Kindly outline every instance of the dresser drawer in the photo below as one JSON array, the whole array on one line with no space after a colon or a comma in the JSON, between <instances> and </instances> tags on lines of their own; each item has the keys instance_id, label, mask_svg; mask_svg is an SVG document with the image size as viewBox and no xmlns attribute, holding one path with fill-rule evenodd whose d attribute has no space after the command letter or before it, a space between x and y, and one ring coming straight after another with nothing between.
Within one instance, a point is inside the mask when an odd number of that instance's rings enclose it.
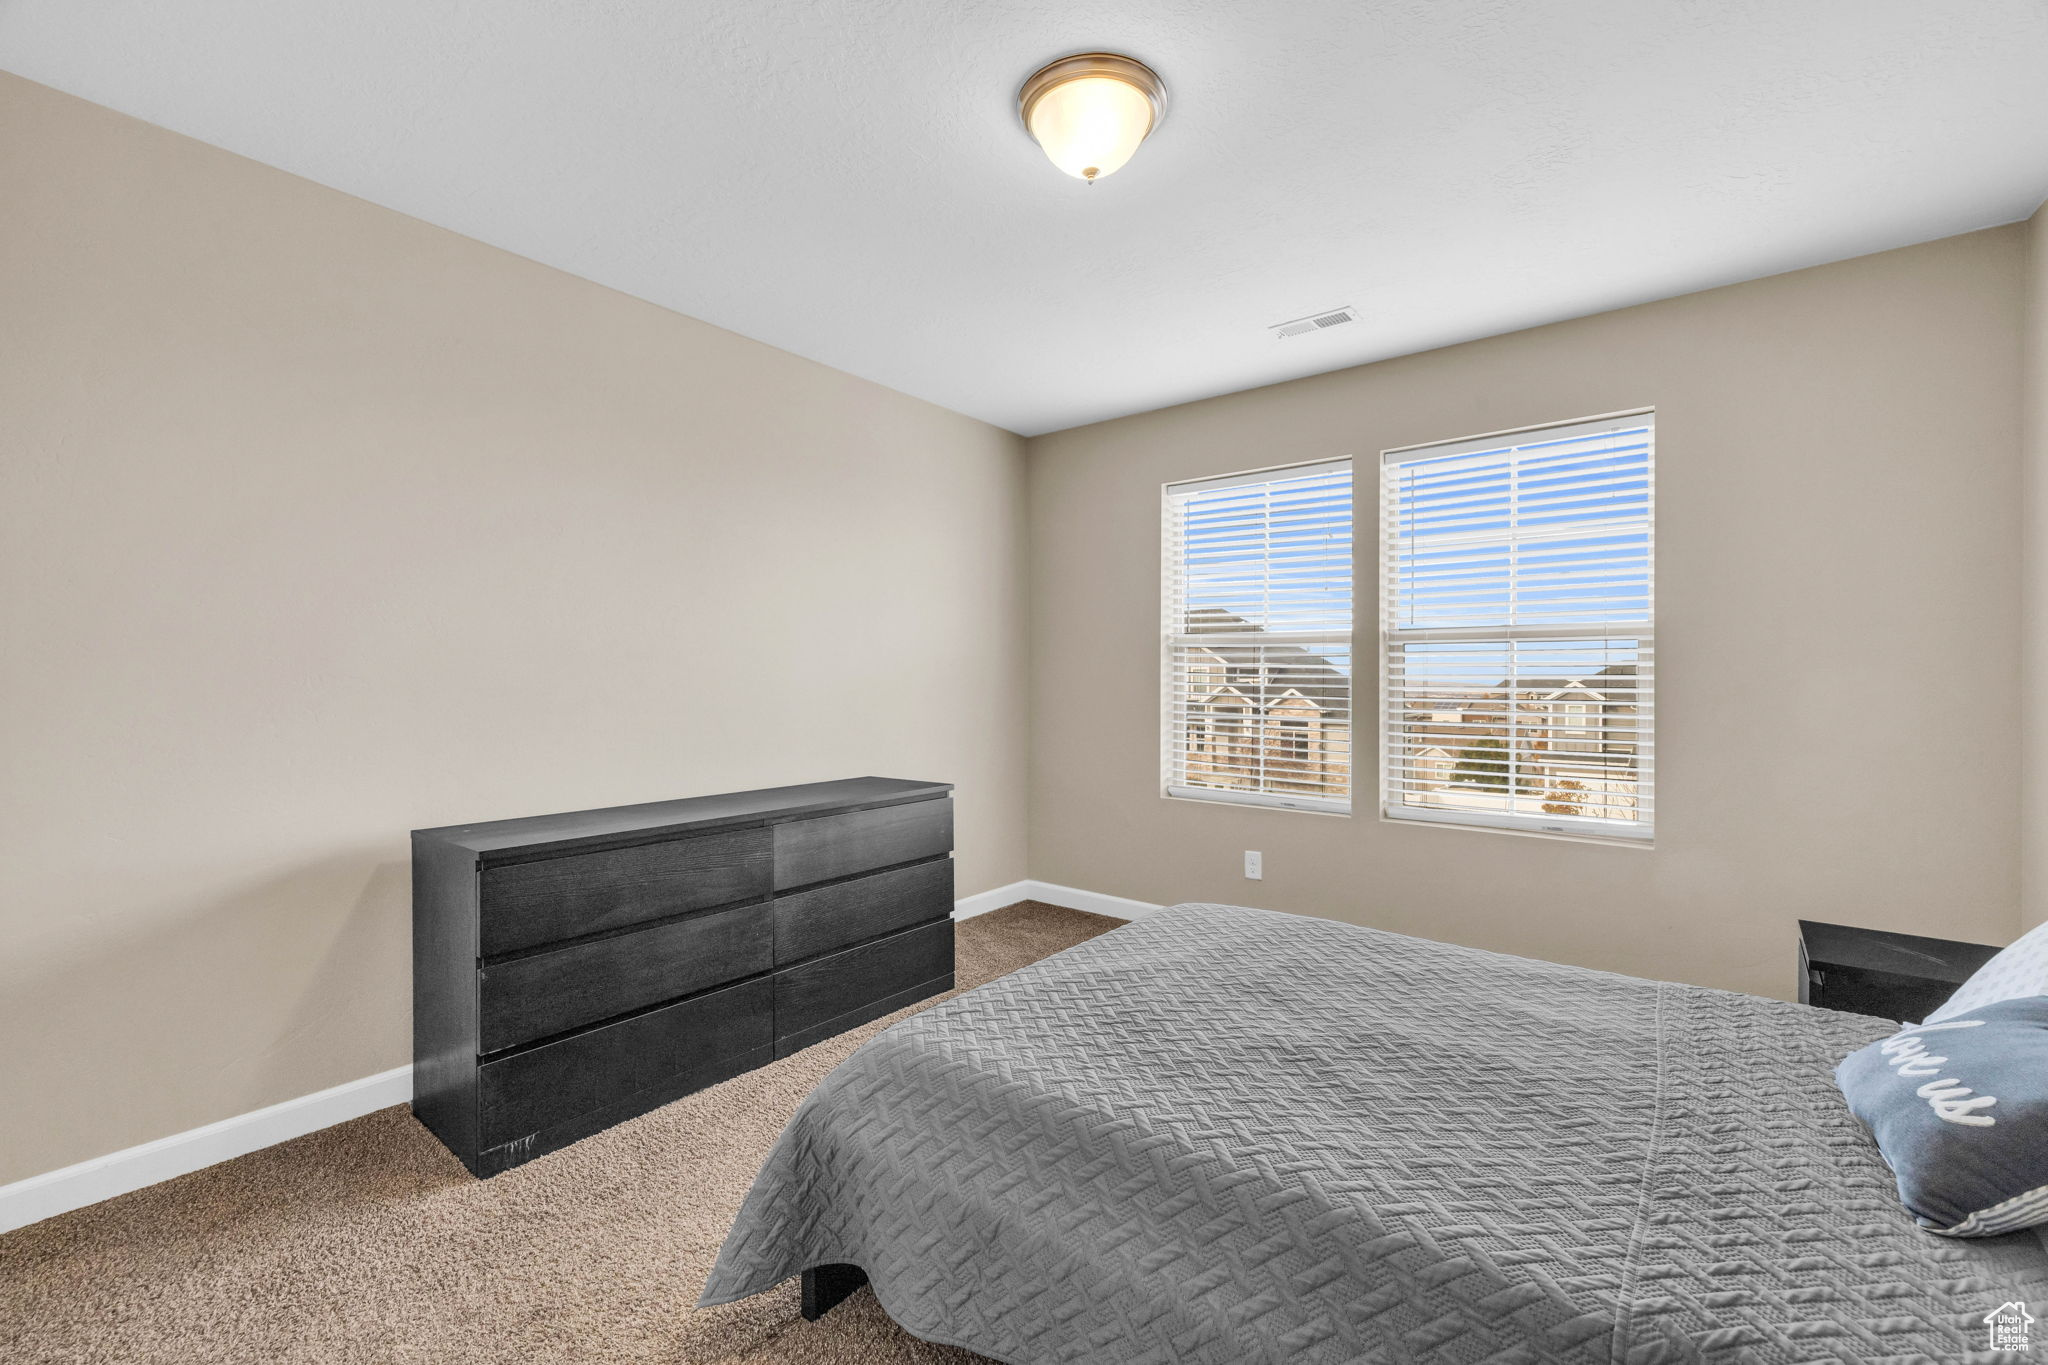
<instances>
[{"instance_id":1,"label":"dresser drawer","mask_svg":"<svg viewBox=\"0 0 2048 1365\"><path fill-rule=\"evenodd\" d=\"M773 917L769 904L757 903L711 912L483 967L479 973L480 1051L492 1052L769 970L773 962Z\"/></svg>"},{"instance_id":2,"label":"dresser drawer","mask_svg":"<svg viewBox=\"0 0 2048 1365\"><path fill-rule=\"evenodd\" d=\"M774 827L774 883L778 891L950 853L952 846L952 801L948 798L789 822Z\"/></svg>"},{"instance_id":3,"label":"dresser drawer","mask_svg":"<svg viewBox=\"0 0 2048 1365\"><path fill-rule=\"evenodd\" d=\"M953 861L948 858L823 886L780 897L773 902L775 962L780 965L798 961L871 937L950 915L953 908Z\"/></svg>"},{"instance_id":4,"label":"dresser drawer","mask_svg":"<svg viewBox=\"0 0 2048 1365\"><path fill-rule=\"evenodd\" d=\"M477 1075L482 1148L521 1142L643 1091L661 1090L667 1099L713 1083L767 1060L771 1054L773 993L768 977L733 986L483 1064Z\"/></svg>"},{"instance_id":5,"label":"dresser drawer","mask_svg":"<svg viewBox=\"0 0 2048 1365\"><path fill-rule=\"evenodd\" d=\"M771 978L775 986L776 1057L783 1056L929 996L952 988L954 967L954 925L950 918L779 971Z\"/></svg>"},{"instance_id":6,"label":"dresser drawer","mask_svg":"<svg viewBox=\"0 0 2048 1365\"><path fill-rule=\"evenodd\" d=\"M691 910L766 898L770 888L773 839L769 827L755 827L574 855L485 867L481 875L480 952L488 956L625 926Z\"/></svg>"}]
</instances>

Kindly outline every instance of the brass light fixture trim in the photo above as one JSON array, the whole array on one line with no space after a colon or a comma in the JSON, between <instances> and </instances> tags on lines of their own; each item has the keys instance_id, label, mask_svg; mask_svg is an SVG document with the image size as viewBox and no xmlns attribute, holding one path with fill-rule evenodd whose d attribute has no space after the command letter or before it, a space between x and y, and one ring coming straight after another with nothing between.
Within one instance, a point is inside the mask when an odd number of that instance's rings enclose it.
<instances>
[{"instance_id":1,"label":"brass light fixture trim","mask_svg":"<svg viewBox=\"0 0 2048 1365\"><path fill-rule=\"evenodd\" d=\"M1089 52L1062 57L1038 69L1022 83L1018 96L1018 113L1026 129L1062 168L1091 183L1104 170L1092 165L1070 167L1061 163L1060 157L1033 126L1034 111L1045 98L1064 85L1083 80L1112 80L1127 86L1141 94L1149 107L1150 117L1136 141L1141 144L1157 128L1167 112L1164 82L1151 68L1131 57L1107 52ZM1107 166L1110 172L1122 164ZM1134 143L1124 155L1136 149Z\"/></svg>"}]
</instances>

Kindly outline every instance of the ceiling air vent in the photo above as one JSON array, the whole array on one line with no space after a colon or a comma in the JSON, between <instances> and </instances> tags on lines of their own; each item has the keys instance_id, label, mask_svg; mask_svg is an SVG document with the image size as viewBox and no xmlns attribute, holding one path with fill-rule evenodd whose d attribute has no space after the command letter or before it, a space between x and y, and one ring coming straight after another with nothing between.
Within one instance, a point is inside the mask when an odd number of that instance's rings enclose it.
<instances>
[{"instance_id":1,"label":"ceiling air vent","mask_svg":"<svg viewBox=\"0 0 2048 1365\"><path fill-rule=\"evenodd\" d=\"M1272 325L1269 329L1277 339L1286 339L1357 321L1359 316L1356 310L1348 305L1298 319Z\"/></svg>"}]
</instances>

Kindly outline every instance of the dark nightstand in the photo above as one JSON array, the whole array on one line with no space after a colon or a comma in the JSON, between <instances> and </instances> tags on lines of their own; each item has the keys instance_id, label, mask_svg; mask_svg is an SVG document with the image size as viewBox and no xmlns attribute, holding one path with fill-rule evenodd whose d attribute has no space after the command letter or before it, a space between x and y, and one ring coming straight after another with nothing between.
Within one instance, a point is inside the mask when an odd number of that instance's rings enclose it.
<instances>
[{"instance_id":1,"label":"dark nightstand","mask_svg":"<svg viewBox=\"0 0 2048 1365\"><path fill-rule=\"evenodd\" d=\"M1818 1007L1918 1023L2000 949L1990 946L1802 920L1800 950L1800 1002Z\"/></svg>"}]
</instances>

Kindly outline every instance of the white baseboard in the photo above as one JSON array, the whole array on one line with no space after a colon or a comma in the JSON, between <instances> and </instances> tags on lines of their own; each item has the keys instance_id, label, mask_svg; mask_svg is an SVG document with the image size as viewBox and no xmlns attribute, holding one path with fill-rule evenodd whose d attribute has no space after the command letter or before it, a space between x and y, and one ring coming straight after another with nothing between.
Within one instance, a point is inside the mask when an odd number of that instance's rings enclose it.
<instances>
[{"instance_id":1,"label":"white baseboard","mask_svg":"<svg viewBox=\"0 0 2048 1365\"><path fill-rule=\"evenodd\" d=\"M1087 891L1041 881L1023 883L1030 888L1027 898L1109 917L1128 920L1135 919L1163 908L1161 905L1102 893Z\"/></svg>"},{"instance_id":2,"label":"white baseboard","mask_svg":"<svg viewBox=\"0 0 2048 1365\"><path fill-rule=\"evenodd\" d=\"M955 919L964 919L1026 900L1033 900L1121 919L1134 919L1162 908L1156 904L1068 887L1036 880L1024 880L956 902Z\"/></svg>"},{"instance_id":3,"label":"white baseboard","mask_svg":"<svg viewBox=\"0 0 2048 1365\"><path fill-rule=\"evenodd\" d=\"M410 1100L412 1067L407 1065L0 1187L0 1233L123 1194Z\"/></svg>"},{"instance_id":4,"label":"white baseboard","mask_svg":"<svg viewBox=\"0 0 2048 1365\"><path fill-rule=\"evenodd\" d=\"M0 1234L411 1100L411 1066L391 1070L0 1187ZM969 918L1025 900L1034 900L1128 920L1160 908L1153 904L1026 879L956 901L955 919Z\"/></svg>"},{"instance_id":5,"label":"white baseboard","mask_svg":"<svg viewBox=\"0 0 2048 1365\"><path fill-rule=\"evenodd\" d=\"M1025 900L1034 898L1030 889L1035 884L1029 881L1019 881L956 901L953 917L956 921L980 915Z\"/></svg>"}]
</instances>

